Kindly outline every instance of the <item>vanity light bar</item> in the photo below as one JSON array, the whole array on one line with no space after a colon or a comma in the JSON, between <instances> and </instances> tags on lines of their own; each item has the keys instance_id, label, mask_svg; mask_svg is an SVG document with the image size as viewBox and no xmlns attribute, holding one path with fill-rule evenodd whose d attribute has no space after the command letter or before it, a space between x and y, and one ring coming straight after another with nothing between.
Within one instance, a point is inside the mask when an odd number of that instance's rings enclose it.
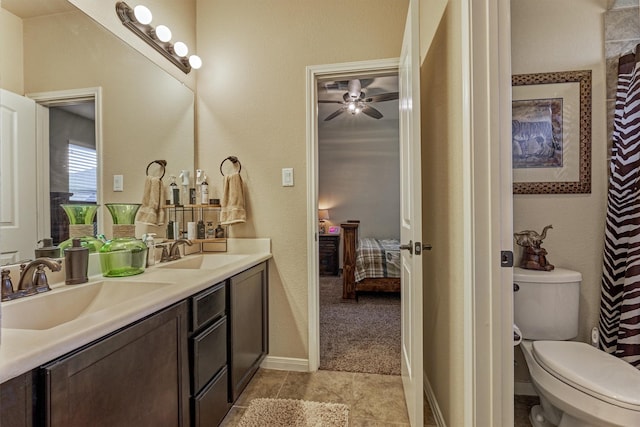
<instances>
[{"instance_id":1,"label":"vanity light bar","mask_svg":"<svg viewBox=\"0 0 640 427\"><path fill-rule=\"evenodd\" d=\"M187 75L193 69L200 68L191 65L188 58L179 56L175 51L173 44L169 42L171 36L169 31L168 39L161 37L167 41L160 40L157 33L157 29L149 24L142 24L136 19L133 8L129 7L126 3L121 1L116 4L116 12L122 23L133 32L180 69ZM158 26L158 28L163 27L162 29L167 28L164 26Z\"/></svg>"}]
</instances>

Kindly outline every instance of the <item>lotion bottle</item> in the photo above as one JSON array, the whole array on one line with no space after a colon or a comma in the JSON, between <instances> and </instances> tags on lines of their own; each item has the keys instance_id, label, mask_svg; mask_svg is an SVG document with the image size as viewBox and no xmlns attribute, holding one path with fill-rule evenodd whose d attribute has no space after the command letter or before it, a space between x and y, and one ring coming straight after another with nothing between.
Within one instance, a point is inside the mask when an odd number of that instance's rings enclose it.
<instances>
[{"instance_id":1,"label":"lotion bottle","mask_svg":"<svg viewBox=\"0 0 640 427\"><path fill-rule=\"evenodd\" d=\"M200 203L204 205L209 203L209 193L208 184L206 179L206 175L204 175L203 181L202 181L200 189L201 197Z\"/></svg>"}]
</instances>

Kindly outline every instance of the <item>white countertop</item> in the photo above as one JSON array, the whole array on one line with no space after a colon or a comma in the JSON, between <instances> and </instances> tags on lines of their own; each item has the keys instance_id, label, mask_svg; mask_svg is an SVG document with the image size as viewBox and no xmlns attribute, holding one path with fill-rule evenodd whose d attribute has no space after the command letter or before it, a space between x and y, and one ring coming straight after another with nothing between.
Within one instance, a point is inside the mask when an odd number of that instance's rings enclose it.
<instances>
[{"instance_id":1,"label":"white countertop","mask_svg":"<svg viewBox=\"0 0 640 427\"><path fill-rule=\"evenodd\" d=\"M87 284L64 286L64 275L47 272L52 290L42 294L22 298L14 301L2 302L2 308L10 304L20 304L20 301L33 298L46 298L51 295L67 291L71 288L95 285L100 282L125 280L129 282L147 282L162 283L163 285L142 295L78 318L49 329L14 329L4 328L4 321L0 333L0 384L37 367L175 303L262 262L271 258L270 239L229 239L227 252L219 254L247 254L242 259L213 269L183 269L161 268L162 264L157 264L146 269L142 274L121 278L106 278L99 274L91 275ZM204 253L204 257L216 257L218 253ZM12 274L15 289L18 275ZM20 315L29 316L38 314L25 312ZM184 259L202 254L186 255ZM90 274L96 271L95 266L90 269ZM62 282L54 283L61 278Z\"/></svg>"}]
</instances>

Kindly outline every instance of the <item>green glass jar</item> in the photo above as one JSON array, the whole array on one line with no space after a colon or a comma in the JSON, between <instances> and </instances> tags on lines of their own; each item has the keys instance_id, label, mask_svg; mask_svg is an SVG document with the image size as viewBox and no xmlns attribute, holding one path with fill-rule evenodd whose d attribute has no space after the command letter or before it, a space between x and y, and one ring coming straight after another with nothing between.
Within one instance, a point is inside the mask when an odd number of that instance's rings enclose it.
<instances>
[{"instance_id":1,"label":"green glass jar","mask_svg":"<svg viewBox=\"0 0 640 427\"><path fill-rule=\"evenodd\" d=\"M136 214L141 204L121 204L113 203L105 205L111 214L113 221L113 238L105 243L100 249L100 260L103 276L108 277L121 277L130 276L143 273L145 271L147 256L147 247L143 241L135 238L135 227L134 223Z\"/></svg>"},{"instance_id":2,"label":"green glass jar","mask_svg":"<svg viewBox=\"0 0 640 427\"><path fill-rule=\"evenodd\" d=\"M98 252L103 244L103 242L94 236L94 230L93 221L99 205L95 204L60 204L69 220L69 238L59 244L60 253L64 253L64 250L72 247L72 242L74 238L79 238L81 246L89 249L90 253Z\"/></svg>"}]
</instances>

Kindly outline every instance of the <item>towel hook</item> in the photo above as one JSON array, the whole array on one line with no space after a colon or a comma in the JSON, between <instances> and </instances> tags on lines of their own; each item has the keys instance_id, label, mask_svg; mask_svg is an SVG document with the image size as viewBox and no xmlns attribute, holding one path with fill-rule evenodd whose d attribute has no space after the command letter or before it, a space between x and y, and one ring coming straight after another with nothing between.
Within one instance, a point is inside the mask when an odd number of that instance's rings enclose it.
<instances>
[{"instance_id":1,"label":"towel hook","mask_svg":"<svg viewBox=\"0 0 640 427\"><path fill-rule=\"evenodd\" d=\"M159 164L162 169L162 174L160 177L161 180L164 177L166 169L167 161L165 160L153 160L153 161L149 163L146 169L146 175L149 176L149 168L152 164L156 163Z\"/></svg>"},{"instance_id":2,"label":"towel hook","mask_svg":"<svg viewBox=\"0 0 640 427\"><path fill-rule=\"evenodd\" d=\"M228 160L232 162L235 166L237 164L239 168L238 171L239 174L241 171L241 164L237 157L235 156L229 156L222 161L220 165L220 171L223 177L224 176L225 176L222 170L222 167L224 163Z\"/></svg>"}]
</instances>

